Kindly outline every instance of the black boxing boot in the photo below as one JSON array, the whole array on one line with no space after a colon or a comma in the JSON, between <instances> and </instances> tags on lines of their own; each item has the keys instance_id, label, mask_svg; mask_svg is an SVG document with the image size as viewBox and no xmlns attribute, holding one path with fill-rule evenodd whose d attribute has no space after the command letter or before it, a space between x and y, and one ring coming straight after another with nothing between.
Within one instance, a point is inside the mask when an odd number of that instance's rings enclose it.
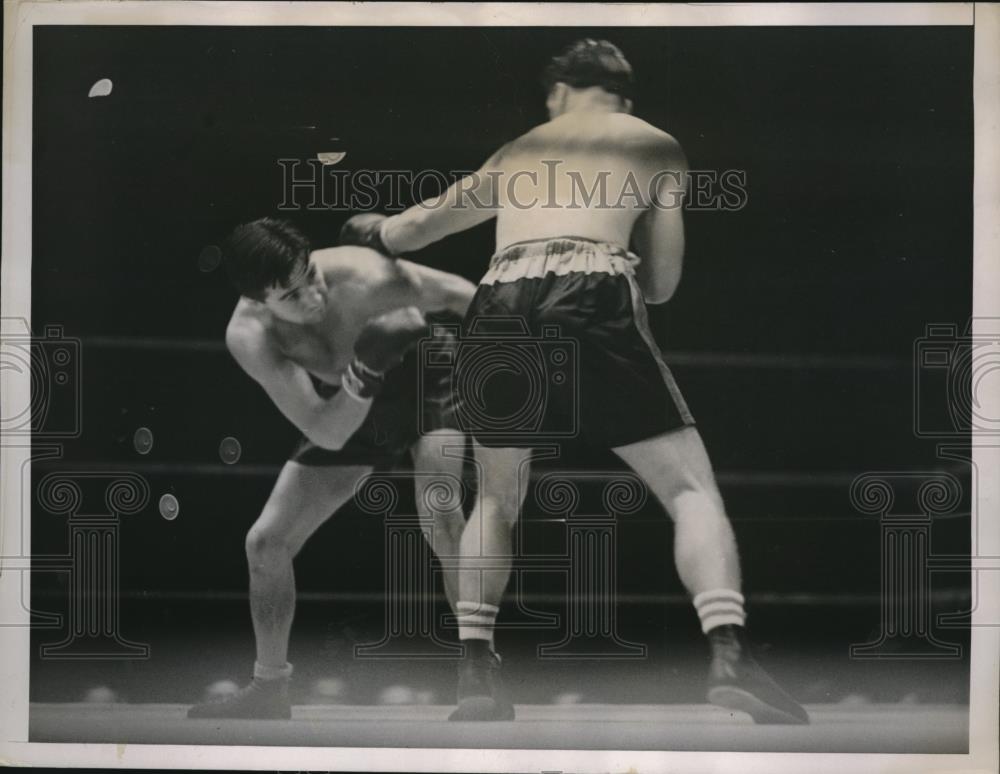
<instances>
[{"instance_id":1,"label":"black boxing boot","mask_svg":"<svg viewBox=\"0 0 1000 774\"><path fill-rule=\"evenodd\" d=\"M729 709L748 713L757 724L809 724L809 717L806 710L785 693L754 659L750 654L745 629L731 623L712 628L707 634L711 650L711 662L708 683L708 702Z\"/></svg>"},{"instance_id":2,"label":"black boxing boot","mask_svg":"<svg viewBox=\"0 0 1000 774\"><path fill-rule=\"evenodd\" d=\"M192 706L186 716L192 719L291 719L291 706L289 696L290 678L286 677L263 679L255 677L249 684L236 693L229 696Z\"/></svg>"},{"instance_id":3,"label":"black boxing boot","mask_svg":"<svg viewBox=\"0 0 1000 774\"><path fill-rule=\"evenodd\" d=\"M458 706L448 718L452 721L505 721L514 720L515 714L513 706L506 696L500 676L501 662L500 656L491 650L487 641L474 639L462 641L467 651L459 665Z\"/></svg>"}]
</instances>

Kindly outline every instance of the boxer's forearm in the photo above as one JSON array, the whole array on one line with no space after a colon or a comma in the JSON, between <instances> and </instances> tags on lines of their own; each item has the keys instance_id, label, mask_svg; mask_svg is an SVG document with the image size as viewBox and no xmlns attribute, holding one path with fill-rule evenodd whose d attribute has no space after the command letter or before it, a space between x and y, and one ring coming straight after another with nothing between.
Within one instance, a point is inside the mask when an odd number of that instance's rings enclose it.
<instances>
[{"instance_id":1,"label":"boxer's forearm","mask_svg":"<svg viewBox=\"0 0 1000 774\"><path fill-rule=\"evenodd\" d=\"M410 208L402 213L391 217L384 223L381 234L387 249L393 254L402 254L419 250L446 237L477 225L492 216L492 212L479 212L470 208L462 209L439 204L432 205L422 204Z\"/></svg>"},{"instance_id":2,"label":"boxer's forearm","mask_svg":"<svg viewBox=\"0 0 1000 774\"><path fill-rule=\"evenodd\" d=\"M477 286L461 276L399 258L392 264L405 283L400 283L406 293L401 299L402 303L415 306L424 312L449 312L455 315L464 316L470 306Z\"/></svg>"},{"instance_id":3,"label":"boxer's forearm","mask_svg":"<svg viewBox=\"0 0 1000 774\"><path fill-rule=\"evenodd\" d=\"M669 210L652 210L637 224L634 241L642 259L636 273L645 299L650 304L666 303L674 294L681 279L685 246L684 228L681 210L677 208Z\"/></svg>"},{"instance_id":4,"label":"boxer's forearm","mask_svg":"<svg viewBox=\"0 0 1000 774\"><path fill-rule=\"evenodd\" d=\"M491 178L481 171L457 180L443 195L413 206L401 213L390 217L382 224L380 232L382 239L390 253L397 255L418 250L448 236L470 228L494 217L496 197Z\"/></svg>"},{"instance_id":5,"label":"boxer's forearm","mask_svg":"<svg viewBox=\"0 0 1000 774\"><path fill-rule=\"evenodd\" d=\"M389 217L382 225L380 233L382 240L391 254L398 255L419 250L437 239L428 233L422 226L419 207L412 207L402 213Z\"/></svg>"},{"instance_id":6,"label":"boxer's forearm","mask_svg":"<svg viewBox=\"0 0 1000 774\"><path fill-rule=\"evenodd\" d=\"M326 449L337 450L343 447L350 438L360 427L366 418L372 403L371 399L360 400L349 395L343 388L326 402L315 414L313 421L305 428L300 428L310 441Z\"/></svg>"},{"instance_id":7,"label":"boxer's forearm","mask_svg":"<svg viewBox=\"0 0 1000 774\"><path fill-rule=\"evenodd\" d=\"M681 279L685 246L685 232L683 218L683 207L686 184L687 164L679 145L671 138L666 138L657 149L660 170L670 170L669 174L658 174L658 185L653 205L636 221L633 239L642 259L637 272L645 301L655 304L667 302L674 294Z\"/></svg>"}]
</instances>

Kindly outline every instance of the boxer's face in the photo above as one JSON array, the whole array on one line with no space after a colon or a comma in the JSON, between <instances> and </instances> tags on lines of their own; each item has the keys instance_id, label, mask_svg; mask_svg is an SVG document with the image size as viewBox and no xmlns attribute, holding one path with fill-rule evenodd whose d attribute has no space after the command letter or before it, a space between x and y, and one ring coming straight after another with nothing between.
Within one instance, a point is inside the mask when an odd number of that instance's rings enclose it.
<instances>
[{"instance_id":1,"label":"boxer's face","mask_svg":"<svg viewBox=\"0 0 1000 774\"><path fill-rule=\"evenodd\" d=\"M276 317L293 323L306 324L320 321L323 317L326 309L327 287L322 273L317 268L311 258L310 261L293 271L286 284L274 286L268 289L263 302Z\"/></svg>"}]
</instances>

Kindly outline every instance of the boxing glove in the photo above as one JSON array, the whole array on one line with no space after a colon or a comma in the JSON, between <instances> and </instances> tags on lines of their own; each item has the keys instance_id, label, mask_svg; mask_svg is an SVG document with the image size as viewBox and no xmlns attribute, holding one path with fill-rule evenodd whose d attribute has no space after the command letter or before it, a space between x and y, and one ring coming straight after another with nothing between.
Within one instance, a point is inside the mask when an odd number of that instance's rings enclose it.
<instances>
[{"instance_id":1,"label":"boxing glove","mask_svg":"<svg viewBox=\"0 0 1000 774\"><path fill-rule=\"evenodd\" d=\"M387 220L387 216L375 213L365 213L352 216L346 221L341 230L339 237L339 245L346 245L361 246L371 248L388 257L394 257L383 241L381 233L382 224Z\"/></svg>"},{"instance_id":2,"label":"boxing glove","mask_svg":"<svg viewBox=\"0 0 1000 774\"><path fill-rule=\"evenodd\" d=\"M422 315L414 306L395 310L370 320L362 329L355 343L355 357L342 376L342 387L353 397L360 400L370 399L379 392L384 384L386 372L400 363L408 351L429 334L430 329Z\"/></svg>"}]
</instances>

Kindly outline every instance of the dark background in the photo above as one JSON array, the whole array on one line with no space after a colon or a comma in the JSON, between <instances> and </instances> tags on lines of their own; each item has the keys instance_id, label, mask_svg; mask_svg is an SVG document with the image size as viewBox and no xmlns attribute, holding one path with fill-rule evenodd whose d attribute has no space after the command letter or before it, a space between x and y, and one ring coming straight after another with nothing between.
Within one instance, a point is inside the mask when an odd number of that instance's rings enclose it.
<instances>
[{"instance_id":1,"label":"dark background","mask_svg":"<svg viewBox=\"0 0 1000 774\"><path fill-rule=\"evenodd\" d=\"M607 37L622 48L638 74L637 115L678 137L693 169L746 170L749 201L740 212L690 212L685 275L674 301L651 312L652 322L711 452L738 536L756 636L784 653L820 649L842 669L812 700L825 700L902 668L848 663L846 644L871 640L879 628L879 521L852 508L848 493L852 478L868 470L951 470L967 481L963 466L937 459L934 443L913 433L913 348L929 323L965 324L972 311L972 28L411 29L39 27L35 29L32 328L56 324L81 341L82 435L65 443L63 459L38 463L36 471L107 468L144 474L153 497L145 512L122 518L120 550L124 629L133 640L170 642L144 668L152 670L183 648L204 648L204 620L232 636L231 675L242 678L251 658L243 541L297 435L220 344L235 298L221 269L206 271L198 256L239 221L275 213L283 194L279 158L311 159L319 151L346 150L340 169L474 169L499 146L546 118L537 75L551 55L580 36ZM349 509L319 532L296 563L300 588L323 599L301 605L293 647L302 630L343 633L379 625L383 584L382 525ZM668 518L653 507L619 527L622 624L633 640L658 640L663 629L695 641L697 628L672 567ZM491 223L426 249L415 258L478 280L493 248ZM934 527L934 551L967 551L967 501ZM285 212L321 246L332 244L347 212ZM66 520L35 509L33 552L66 551ZM968 577L958 573L934 578L940 613L968 605ZM66 576L49 572L34 580L36 605L56 610L66 594ZM33 672L33 696L65 694L58 663ZM964 696L966 677L962 669L920 680L951 698ZM220 461L219 443L227 435L239 439L243 456L232 466ZM182 508L175 521L161 519L155 503L164 492L176 495ZM138 427L149 427L156 439L148 455L137 454L131 438ZM615 466L614 460L597 453L573 456L569 466ZM115 83L111 97L87 99L89 86L105 76ZM946 386L937 382L929 410L945 411ZM222 672L187 664L197 680ZM553 593L551 582L539 578L531 593ZM805 665L793 679L815 677Z\"/></svg>"}]
</instances>

